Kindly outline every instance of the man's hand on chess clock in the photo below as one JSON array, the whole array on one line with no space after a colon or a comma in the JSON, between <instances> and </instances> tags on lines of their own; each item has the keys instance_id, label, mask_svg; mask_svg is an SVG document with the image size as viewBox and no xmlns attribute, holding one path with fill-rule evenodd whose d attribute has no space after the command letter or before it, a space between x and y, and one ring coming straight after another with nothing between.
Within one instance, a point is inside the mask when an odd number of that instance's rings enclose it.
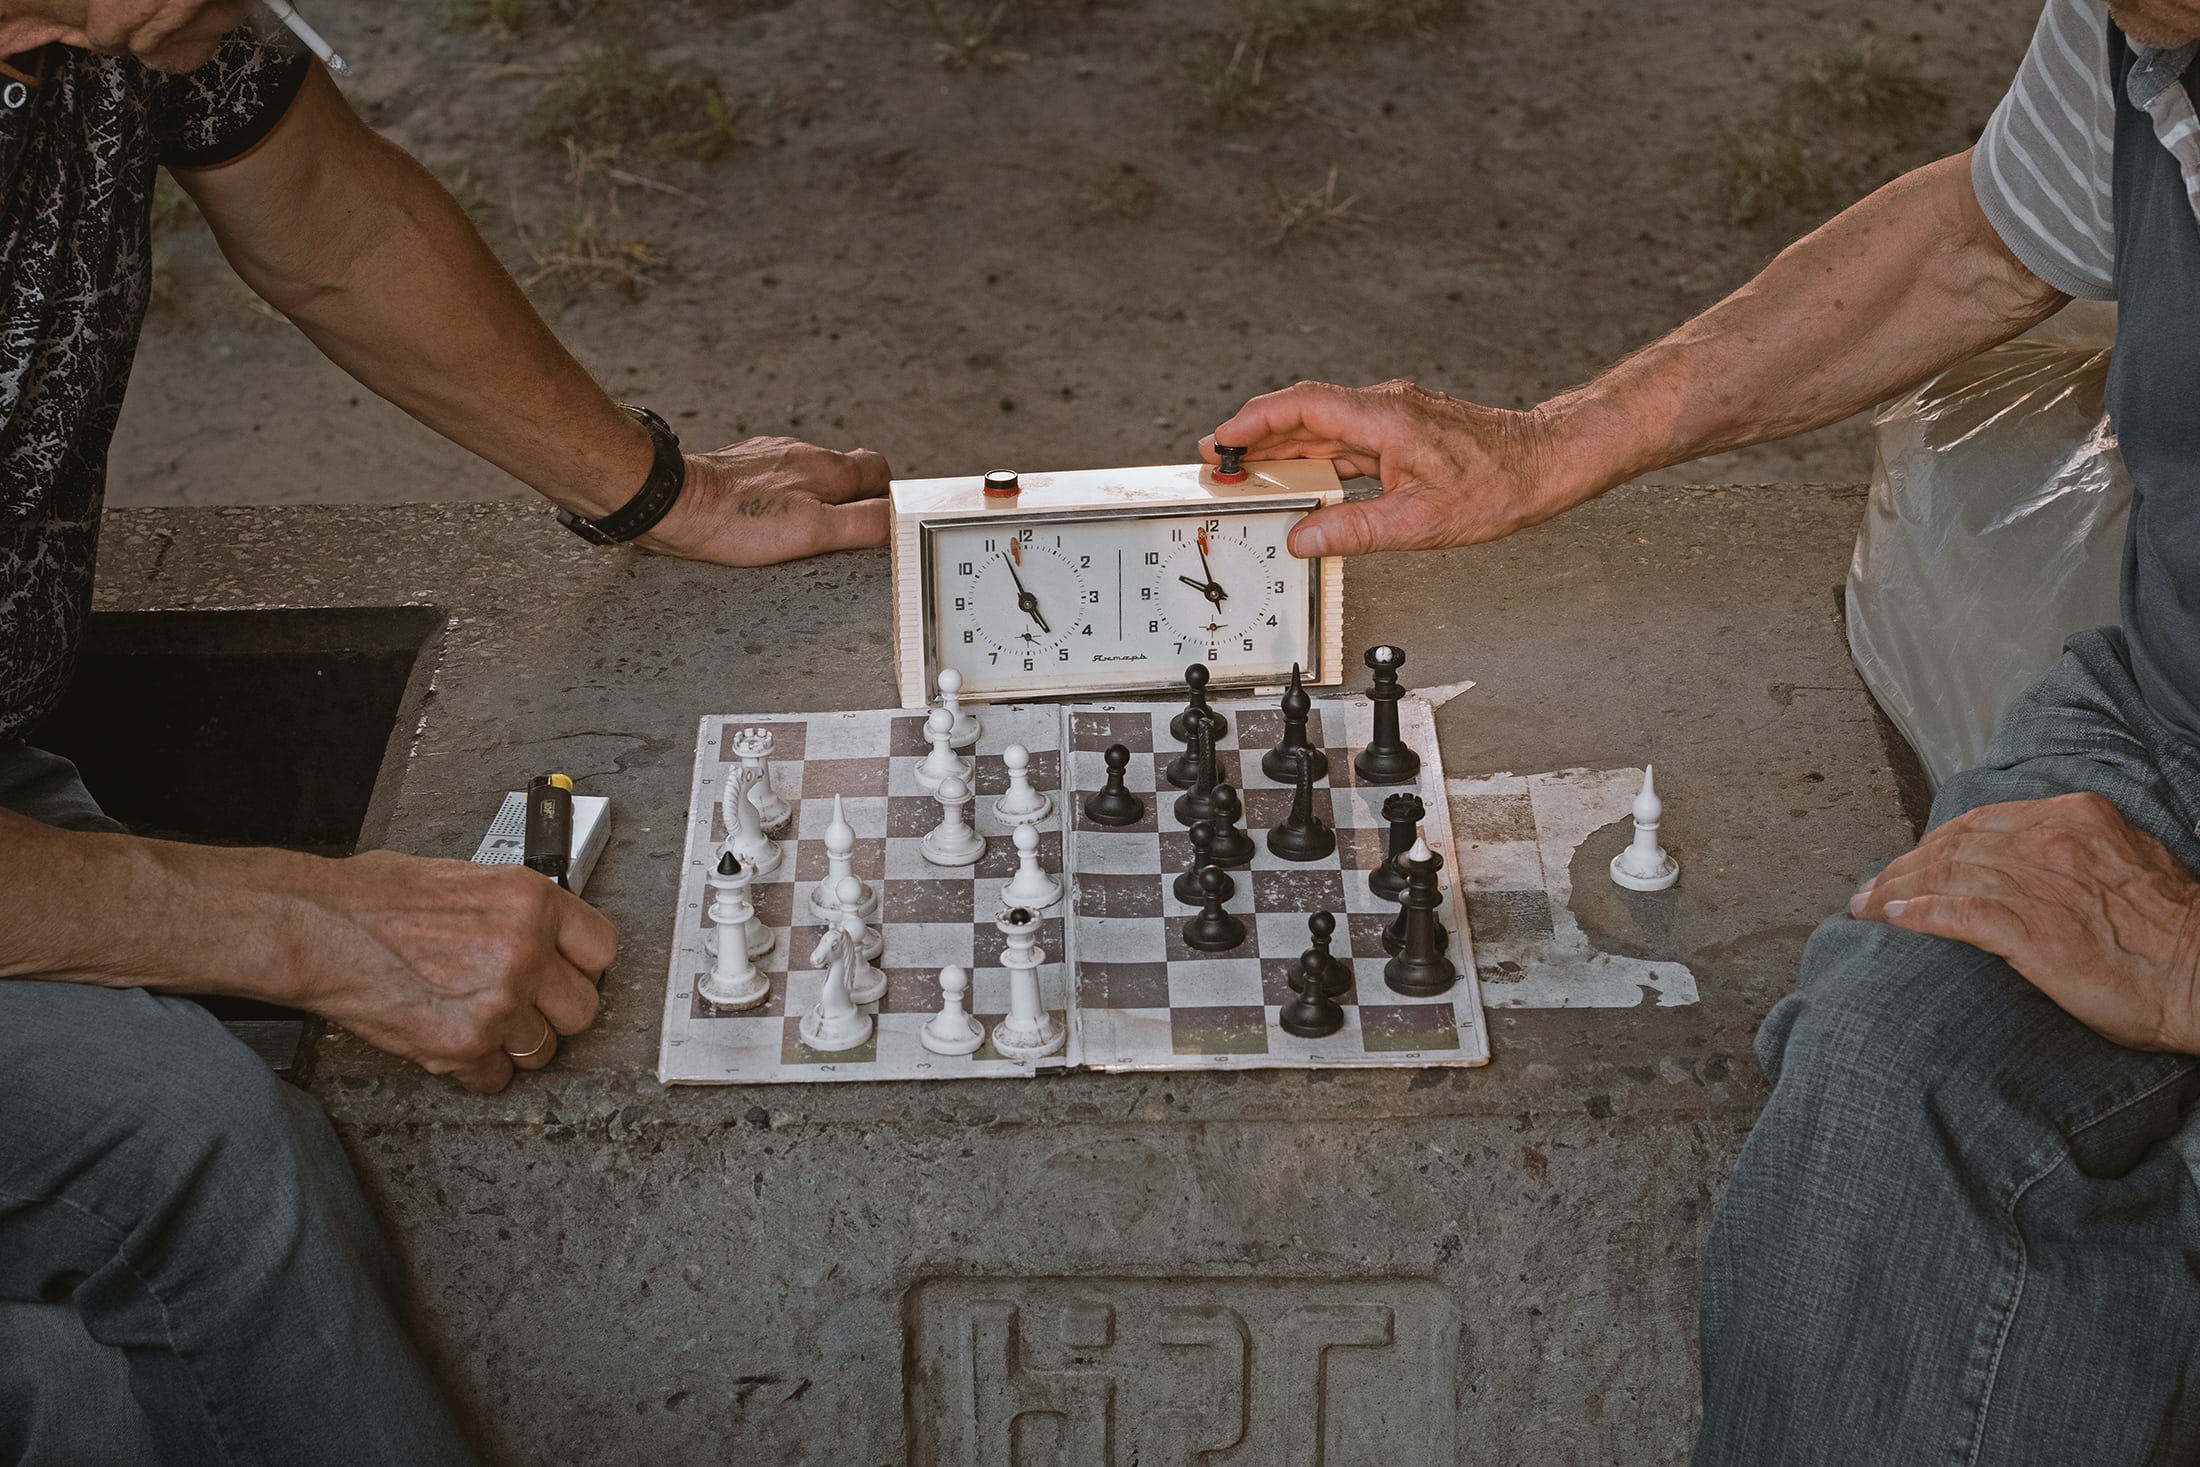
<instances>
[{"instance_id":1,"label":"man's hand on chess clock","mask_svg":"<svg viewBox=\"0 0 2200 1467\"><path fill-rule=\"evenodd\" d=\"M708 453L688 453L686 485L668 517L636 543L657 553L736 566L771 564L835 550L884 544L892 518L886 495L891 474L886 459L872 450L835 451L790 438L761 436Z\"/></svg>"},{"instance_id":2,"label":"man's hand on chess clock","mask_svg":"<svg viewBox=\"0 0 2200 1467\"><path fill-rule=\"evenodd\" d=\"M1250 448L1246 459L1329 458L1341 477L1373 476L1383 484L1381 496L1334 505L1311 513L1290 532L1289 549L1300 557L1441 548L1494 540L1560 513L1590 495L1572 491L1555 470L1551 438L1539 414L1486 408L1399 380L1359 389L1308 381L1252 400L1199 445L1211 463L1216 441Z\"/></svg>"}]
</instances>

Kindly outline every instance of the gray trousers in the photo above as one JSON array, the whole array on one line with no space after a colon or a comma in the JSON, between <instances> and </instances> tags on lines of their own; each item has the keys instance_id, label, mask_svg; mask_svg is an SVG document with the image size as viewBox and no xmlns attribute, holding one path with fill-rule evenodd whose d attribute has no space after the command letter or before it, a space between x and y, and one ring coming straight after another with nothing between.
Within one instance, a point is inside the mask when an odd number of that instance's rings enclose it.
<instances>
[{"instance_id":1,"label":"gray trousers","mask_svg":"<svg viewBox=\"0 0 2200 1467\"><path fill-rule=\"evenodd\" d=\"M398 1274L327 1118L307 1095L280 1080L195 1003L78 984L0 980L0 1462L59 1464L468 1463L474 1459L403 1327ZM0 745L0 803L56 825L112 830L66 762L16 743Z\"/></svg>"},{"instance_id":2,"label":"gray trousers","mask_svg":"<svg viewBox=\"0 0 2200 1467\"><path fill-rule=\"evenodd\" d=\"M2191 1115L2200 1087L2195 1058L2122 1049L2073 1020L1999 959L1966 945L1839 916L1820 927L1807 947L1797 989L1770 1012L1756 1043L1773 1090L1715 1214L1703 1262L1701 1318L1704 1419L1695 1458L1698 1464L2044 1464L2110 1467L2200 1460L2200 1128ZM1933 823L1986 804L2092 790L2200 871L2200 752L2155 718L2138 696L2114 630L2086 632L2005 717L1985 765L1949 781L1934 804Z\"/></svg>"}]
</instances>

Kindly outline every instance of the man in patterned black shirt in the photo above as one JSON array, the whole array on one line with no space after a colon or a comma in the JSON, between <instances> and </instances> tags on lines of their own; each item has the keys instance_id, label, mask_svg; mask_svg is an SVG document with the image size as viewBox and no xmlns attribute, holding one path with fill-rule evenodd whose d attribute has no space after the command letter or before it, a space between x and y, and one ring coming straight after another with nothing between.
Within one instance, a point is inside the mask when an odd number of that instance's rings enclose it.
<instances>
[{"instance_id":1,"label":"man in patterned black shirt","mask_svg":"<svg viewBox=\"0 0 2200 1467\"><path fill-rule=\"evenodd\" d=\"M400 1324L394 1270L324 1116L176 992L231 993L308 1007L389 1051L487 1092L552 1059L557 1037L589 1027L616 938L599 913L530 872L375 853L344 860L135 840L102 816L66 763L25 747L15 735L61 695L90 598L105 462L149 292L149 198L159 164L176 173L244 280L362 383L586 519L615 512L651 477L656 441L563 351L449 197L414 160L361 124L318 64L250 28L242 0L0 0L0 711L0 1458L21 1461L460 1463L472 1457ZM739 566L884 540L886 465L876 454L755 440L685 460L686 488L641 545Z\"/></svg>"}]
</instances>

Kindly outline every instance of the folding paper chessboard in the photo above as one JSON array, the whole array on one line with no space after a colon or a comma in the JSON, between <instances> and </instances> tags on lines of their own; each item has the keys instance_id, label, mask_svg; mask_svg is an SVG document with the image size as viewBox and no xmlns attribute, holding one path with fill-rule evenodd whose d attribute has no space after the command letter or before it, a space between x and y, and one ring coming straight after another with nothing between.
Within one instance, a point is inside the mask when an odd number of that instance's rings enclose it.
<instances>
[{"instance_id":1,"label":"folding paper chessboard","mask_svg":"<svg viewBox=\"0 0 2200 1467\"><path fill-rule=\"evenodd\" d=\"M1182 749L1167 731L1178 705L1140 702L984 706L971 817L988 846L975 868L933 867L917 849L942 809L914 773L927 751L921 710L705 717L699 734L658 1071L665 1083L751 1083L1023 1076L1066 1069L1137 1070L1484 1065L1490 1053L1430 705L1409 695L1399 706L1401 734L1423 763L1414 786L1360 786L1350 761L1372 736L1373 708L1364 698L1315 699L1307 739L1328 752L1329 774L1315 789L1316 812L1337 830L1337 852L1321 862L1285 862L1267 851L1264 833L1287 816L1294 792L1263 774L1259 758L1283 733L1274 703L1216 701L1229 726L1216 748L1220 775L1240 789L1256 854L1226 906L1245 920L1248 940L1230 953L1195 952L1179 936L1188 908L1170 890L1191 849L1162 770ZM970 1010L988 1030L1007 1011L1008 971L998 963L1006 941L994 926L1017 855L991 802L1008 787L1002 752L1012 742L1029 750L1031 783L1053 796L1054 810L1038 826L1043 867L1064 877L1065 897L1042 914L1041 1003L1067 1031L1063 1051L1031 1064L999 1056L989 1043L970 1056L940 1056L921 1046L918 1030L940 1009L939 968L954 963L970 973ZM766 1003L741 1011L715 1009L696 992L708 969L705 874L727 832L716 804L740 729L771 731L770 783L795 814L779 838L783 861L749 895L775 943L760 963L773 985ZM879 888L887 988L870 1042L832 1054L804 1046L796 1028L824 983L808 959L824 930L808 899L827 869L824 836L837 794L856 833L854 871ZM1433 999L1401 996L1384 985L1382 931L1399 909L1367 889L1387 850L1383 798L1411 787L1426 801L1425 838L1444 859L1442 921L1459 979ZM1319 1040L1288 1035L1277 1022L1316 910L1337 916L1335 951L1352 969L1342 1030ZM1111 829L1085 820L1081 801L1105 780L1104 749L1118 742L1134 752L1126 782L1147 804L1139 824Z\"/></svg>"}]
</instances>

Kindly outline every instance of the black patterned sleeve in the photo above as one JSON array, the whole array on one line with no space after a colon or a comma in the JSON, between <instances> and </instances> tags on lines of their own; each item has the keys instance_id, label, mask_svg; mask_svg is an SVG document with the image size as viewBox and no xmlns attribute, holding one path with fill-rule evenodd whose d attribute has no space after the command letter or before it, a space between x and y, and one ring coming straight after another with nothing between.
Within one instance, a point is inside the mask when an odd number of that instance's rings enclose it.
<instances>
[{"instance_id":1,"label":"black patterned sleeve","mask_svg":"<svg viewBox=\"0 0 2200 1467\"><path fill-rule=\"evenodd\" d=\"M227 35L211 60L190 73L159 77L154 93L153 120L161 164L176 168L206 168L230 161L251 150L273 130L294 100L313 62L310 56L289 43L287 37L265 40L246 27Z\"/></svg>"}]
</instances>

